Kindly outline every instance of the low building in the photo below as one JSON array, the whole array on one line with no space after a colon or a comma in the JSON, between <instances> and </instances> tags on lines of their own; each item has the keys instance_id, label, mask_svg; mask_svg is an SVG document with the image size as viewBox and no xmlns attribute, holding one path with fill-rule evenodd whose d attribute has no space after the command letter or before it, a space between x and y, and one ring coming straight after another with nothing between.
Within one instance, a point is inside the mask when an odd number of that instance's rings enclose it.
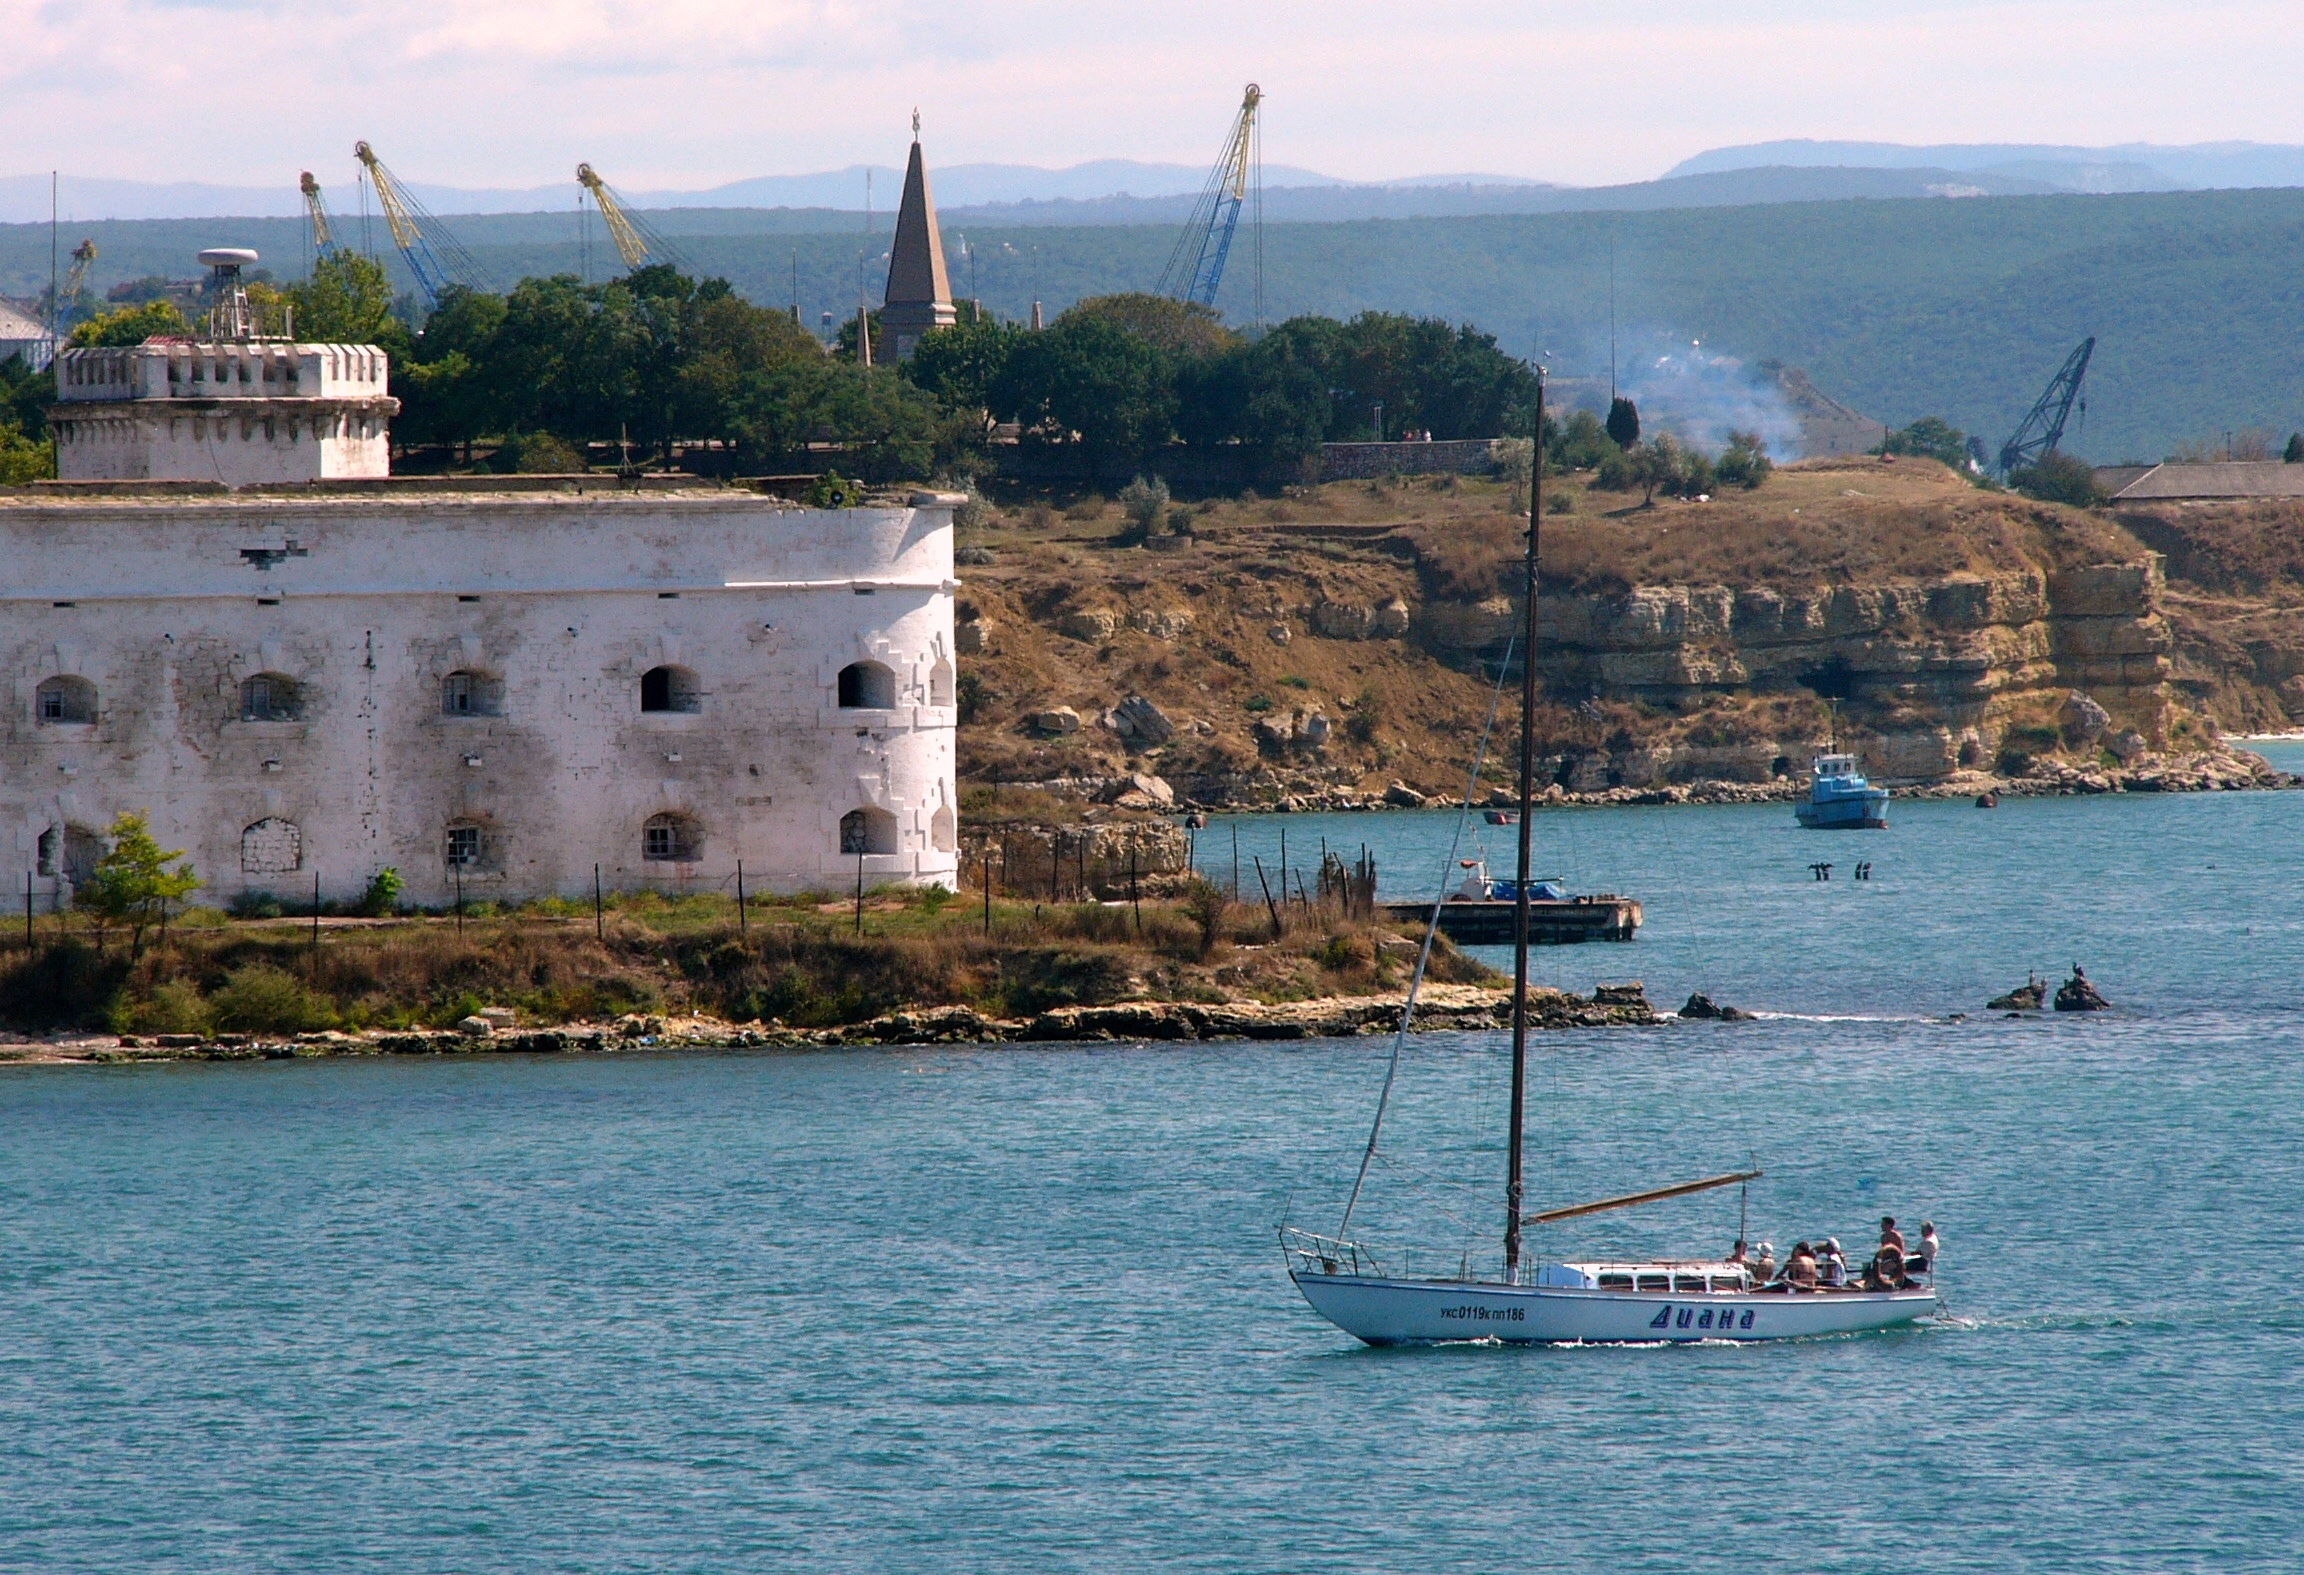
<instances>
[{"instance_id":1,"label":"low building","mask_svg":"<svg viewBox=\"0 0 2304 1575\"><path fill-rule=\"evenodd\" d=\"M9 701L0 739L0 832L42 908L69 904L118 813L146 813L163 845L188 850L211 903L249 891L350 902L388 865L417 902L591 894L596 870L606 890L732 891L738 864L756 889L848 889L855 881L954 884L958 865L951 495L930 493L834 512L729 488L637 488L486 477L472 484L408 479L243 493L53 485L0 498L0 667Z\"/></svg>"},{"instance_id":2,"label":"low building","mask_svg":"<svg viewBox=\"0 0 2304 1575\"><path fill-rule=\"evenodd\" d=\"M2103 467L2094 472L2099 486L2115 503L2304 498L2304 465L2273 460L2194 463L2171 462L2150 466Z\"/></svg>"}]
</instances>

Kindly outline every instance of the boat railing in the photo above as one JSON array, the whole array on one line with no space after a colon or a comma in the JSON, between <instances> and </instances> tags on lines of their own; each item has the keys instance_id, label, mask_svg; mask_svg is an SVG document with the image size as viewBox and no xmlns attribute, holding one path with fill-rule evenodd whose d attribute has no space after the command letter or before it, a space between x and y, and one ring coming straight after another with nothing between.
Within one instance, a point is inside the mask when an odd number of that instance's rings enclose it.
<instances>
[{"instance_id":1,"label":"boat railing","mask_svg":"<svg viewBox=\"0 0 2304 1575\"><path fill-rule=\"evenodd\" d=\"M1376 1255L1364 1245L1349 1239L1322 1236L1291 1227L1283 1227L1281 1234L1284 1251L1295 1261L1302 1272L1326 1274L1381 1275L1382 1270Z\"/></svg>"}]
</instances>

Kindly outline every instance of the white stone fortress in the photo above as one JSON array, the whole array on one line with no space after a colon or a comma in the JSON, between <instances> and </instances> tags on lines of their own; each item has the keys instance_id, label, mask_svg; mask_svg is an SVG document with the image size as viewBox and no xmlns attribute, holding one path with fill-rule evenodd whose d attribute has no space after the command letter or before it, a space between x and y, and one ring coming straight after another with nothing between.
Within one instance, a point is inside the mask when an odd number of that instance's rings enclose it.
<instances>
[{"instance_id":1,"label":"white stone fortress","mask_svg":"<svg viewBox=\"0 0 2304 1575\"><path fill-rule=\"evenodd\" d=\"M170 471L171 456L218 440L168 435L169 413L141 409L123 434L59 445L62 481L0 495L1 839L42 911L68 904L121 811L146 813L162 845L187 849L212 904L248 891L350 902L388 865L417 902L591 894L596 868L606 890L733 891L738 862L754 890L957 882L952 495L927 492L847 510L815 510L736 488L595 478L327 479L303 467L330 442L374 442L344 432L346 389L383 400L387 367L376 349L212 340L127 351L130 364L249 368L271 435L223 438L252 460L232 483ZM312 367L266 382L256 365ZM87 419L67 401L57 426Z\"/></svg>"}]
</instances>

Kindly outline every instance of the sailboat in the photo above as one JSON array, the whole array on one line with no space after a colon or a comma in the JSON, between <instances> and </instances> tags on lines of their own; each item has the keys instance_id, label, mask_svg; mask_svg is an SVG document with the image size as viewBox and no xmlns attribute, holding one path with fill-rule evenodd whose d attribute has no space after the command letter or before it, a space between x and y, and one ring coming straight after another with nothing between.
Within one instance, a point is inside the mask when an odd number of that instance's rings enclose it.
<instances>
[{"instance_id":1,"label":"sailboat","mask_svg":"<svg viewBox=\"0 0 2304 1575\"><path fill-rule=\"evenodd\" d=\"M1377 1144L1438 916L1436 910L1409 990L1376 1118L1341 1225L1333 1237L1282 1227L1291 1279L1312 1309L1332 1324L1372 1346L1477 1340L1519 1343L1753 1341L1863 1332L1911 1323L1938 1311L1932 1272L1917 1278L1898 1262L1853 1288L1817 1289L1758 1284L1748 1266L1739 1261L1620 1259L1535 1263L1524 1252L1523 1229L1750 1182L1762 1172L1745 1170L1554 1209L1525 1213L1523 1160L1526 1093L1536 680L1536 619L1542 501L1544 384L1537 368L1536 433L1525 565L1520 736L1514 983L1505 1220L1501 1272L1492 1278L1472 1274L1468 1261L1455 1276L1388 1272L1381 1257L1351 1236L1351 1223Z\"/></svg>"}]
</instances>

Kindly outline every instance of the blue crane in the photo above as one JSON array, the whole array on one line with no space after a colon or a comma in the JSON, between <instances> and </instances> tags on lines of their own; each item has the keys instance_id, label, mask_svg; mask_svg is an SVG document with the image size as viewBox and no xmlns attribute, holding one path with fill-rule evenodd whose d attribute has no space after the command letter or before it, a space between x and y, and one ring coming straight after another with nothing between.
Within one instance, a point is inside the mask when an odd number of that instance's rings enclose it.
<instances>
[{"instance_id":1,"label":"blue crane","mask_svg":"<svg viewBox=\"0 0 2304 1575\"><path fill-rule=\"evenodd\" d=\"M364 140L356 143L354 152L375 193L394 240L430 305L437 307L444 292L453 285L481 291L489 287L485 271L442 224L402 186Z\"/></svg>"},{"instance_id":2,"label":"blue crane","mask_svg":"<svg viewBox=\"0 0 2304 1575\"><path fill-rule=\"evenodd\" d=\"M2057 451L2067 421L2076 399L2096 342L2093 336L2084 340L2069 356L2012 436L2001 447L1998 458L2001 475L2037 464L2043 456Z\"/></svg>"},{"instance_id":3,"label":"blue crane","mask_svg":"<svg viewBox=\"0 0 2304 1575\"><path fill-rule=\"evenodd\" d=\"M1246 86L1243 100L1220 154L1160 277L1157 292L1178 300L1213 306L1243 208L1253 195L1261 211L1261 173L1257 113L1261 98L1260 87L1252 83Z\"/></svg>"}]
</instances>

